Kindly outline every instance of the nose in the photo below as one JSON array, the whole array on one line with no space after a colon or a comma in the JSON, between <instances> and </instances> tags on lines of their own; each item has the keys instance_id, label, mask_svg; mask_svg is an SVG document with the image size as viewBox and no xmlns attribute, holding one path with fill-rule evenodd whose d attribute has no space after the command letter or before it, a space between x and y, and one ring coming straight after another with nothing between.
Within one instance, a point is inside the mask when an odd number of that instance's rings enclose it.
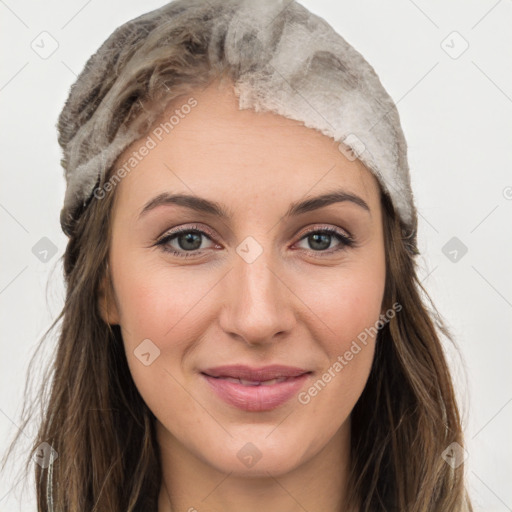
<instances>
[{"instance_id":1,"label":"nose","mask_svg":"<svg viewBox=\"0 0 512 512\"><path fill-rule=\"evenodd\" d=\"M287 285L283 272L277 262L266 254L271 251L265 251L254 261L250 263L236 255L233 269L229 272L224 285L225 300L221 309L219 319L220 326L227 334L253 346L275 343L277 337L283 338L290 333L296 321L296 312L294 308L294 294Z\"/></svg>"}]
</instances>

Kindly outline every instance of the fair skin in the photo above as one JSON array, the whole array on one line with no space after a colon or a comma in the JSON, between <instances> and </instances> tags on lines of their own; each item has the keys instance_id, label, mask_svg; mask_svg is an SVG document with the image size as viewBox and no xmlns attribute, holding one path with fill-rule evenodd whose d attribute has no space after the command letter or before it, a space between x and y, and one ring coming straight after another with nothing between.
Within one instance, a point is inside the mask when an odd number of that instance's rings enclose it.
<instances>
[{"instance_id":1,"label":"fair skin","mask_svg":"<svg viewBox=\"0 0 512 512\"><path fill-rule=\"evenodd\" d=\"M385 258L379 190L376 179L358 160L350 161L338 150L336 141L300 123L272 113L240 110L232 88L216 83L172 103L171 113L192 95L199 103L116 185L109 262L114 300L100 302L104 321L120 325L129 366L137 389L157 419L156 430L161 453L163 477L158 512L303 512L344 512L350 437L350 414L366 384L374 354L374 337L306 404L298 400L298 394L272 410L247 412L217 397L200 373L202 369L229 364L244 364L255 368L277 363L309 370L300 392L308 391L366 327L373 326L381 314L385 280ZM229 214L227 219L174 204L163 204L140 214L146 203L163 192L195 195L219 203ZM367 208L349 199L290 216L285 215L291 204L339 190L363 200ZM161 352L151 364L144 365L134 352L146 338ZM252 237L262 252L250 263L236 251L247 237ZM179 257L154 244L176 227L190 230L166 242L167 248L189 256ZM352 237L356 245L349 247L333 234L321 235L324 227ZM121 164L144 143L146 137L132 144L117 161ZM251 467L241 461L240 452L261 458ZM193 238L190 228L207 232ZM306 230L321 231L318 240Z\"/></svg>"}]
</instances>

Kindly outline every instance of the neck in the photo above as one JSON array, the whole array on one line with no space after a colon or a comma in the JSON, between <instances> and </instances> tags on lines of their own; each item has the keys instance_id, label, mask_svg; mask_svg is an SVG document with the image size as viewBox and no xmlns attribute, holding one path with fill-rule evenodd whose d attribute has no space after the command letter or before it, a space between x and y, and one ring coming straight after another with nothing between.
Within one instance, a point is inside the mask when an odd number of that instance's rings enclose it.
<instances>
[{"instance_id":1,"label":"neck","mask_svg":"<svg viewBox=\"0 0 512 512\"><path fill-rule=\"evenodd\" d=\"M269 473L265 476L252 476L237 475L236 472L223 473L189 451L157 421L157 435L161 450L162 472L162 484L159 497L158 512L213 512L221 510L225 512L259 512L263 509L267 512L304 512L304 510L314 510L320 512L347 512L345 505L346 491L350 454L350 417L322 449L313 457L287 473Z\"/></svg>"}]
</instances>

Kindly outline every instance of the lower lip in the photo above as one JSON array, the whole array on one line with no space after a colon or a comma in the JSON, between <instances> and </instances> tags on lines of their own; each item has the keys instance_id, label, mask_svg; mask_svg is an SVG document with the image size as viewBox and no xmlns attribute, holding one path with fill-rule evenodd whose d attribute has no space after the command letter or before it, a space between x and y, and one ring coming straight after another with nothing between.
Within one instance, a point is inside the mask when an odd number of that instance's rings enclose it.
<instances>
[{"instance_id":1,"label":"lower lip","mask_svg":"<svg viewBox=\"0 0 512 512\"><path fill-rule=\"evenodd\" d=\"M237 383L223 379L201 374L206 380L217 395L227 403L245 411L256 412L268 411L276 408L283 404L297 394L310 374L304 374L296 377L290 378L288 380L270 385L263 385L253 386Z\"/></svg>"}]
</instances>

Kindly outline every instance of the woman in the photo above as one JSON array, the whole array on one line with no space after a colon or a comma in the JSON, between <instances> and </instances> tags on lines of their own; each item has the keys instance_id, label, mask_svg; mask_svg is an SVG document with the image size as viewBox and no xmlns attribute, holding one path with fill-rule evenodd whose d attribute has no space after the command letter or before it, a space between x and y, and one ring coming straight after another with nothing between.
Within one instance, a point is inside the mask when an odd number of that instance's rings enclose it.
<instances>
[{"instance_id":1,"label":"woman","mask_svg":"<svg viewBox=\"0 0 512 512\"><path fill-rule=\"evenodd\" d=\"M60 224L70 239L63 259L67 291L57 355L44 416L32 454L47 460L36 466L38 505L40 511L319 511L472 511L464 485L463 432L440 334L449 335L416 275L416 213L410 183L405 141L396 108L369 64L323 20L293 1L177 0L119 27L91 58L73 86L57 125L68 185Z\"/></svg>"}]
</instances>

